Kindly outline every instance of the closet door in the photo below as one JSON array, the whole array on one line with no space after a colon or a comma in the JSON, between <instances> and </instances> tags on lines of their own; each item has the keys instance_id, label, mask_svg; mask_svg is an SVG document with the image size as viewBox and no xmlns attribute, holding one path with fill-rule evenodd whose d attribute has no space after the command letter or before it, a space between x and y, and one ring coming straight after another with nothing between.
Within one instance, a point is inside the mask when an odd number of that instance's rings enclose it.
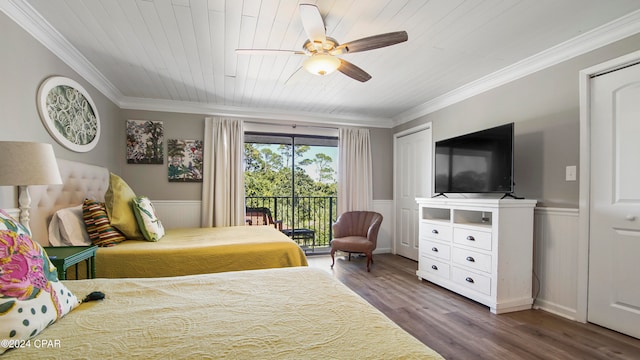
<instances>
[{"instance_id":1,"label":"closet door","mask_svg":"<svg viewBox=\"0 0 640 360\"><path fill-rule=\"evenodd\" d=\"M638 159L640 152L640 76L640 65L635 65L595 77L591 81L591 163L589 273L588 321L635 337L640 338L640 163Z\"/></svg>"},{"instance_id":2,"label":"closet door","mask_svg":"<svg viewBox=\"0 0 640 360\"><path fill-rule=\"evenodd\" d=\"M432 132L430 124L426 127L395 136L394 176L395 222L394 247L395 253L413 260L418 260L418 205L415 197L430 197L432 193Z\"/></svg>"}]
</instances>

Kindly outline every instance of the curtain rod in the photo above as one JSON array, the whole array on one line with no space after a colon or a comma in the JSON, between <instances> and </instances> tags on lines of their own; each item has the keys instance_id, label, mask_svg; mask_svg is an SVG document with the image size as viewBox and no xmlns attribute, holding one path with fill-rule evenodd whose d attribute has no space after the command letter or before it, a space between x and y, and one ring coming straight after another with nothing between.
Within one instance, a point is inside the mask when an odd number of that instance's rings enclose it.
<instances>
[{"instance_id":1,"label":"curtain rod","mask_svg":"<svg viewBox=\"0 0 640 360\"><path fill-rule=\"evenodd\" d=\"M259 125L263 125L278 126L295 128L299 127L306 128L313 128L326 129L337 130L340 128L338 127L327 126L313 125L300 125L296 123L285 124L279 123L280 124L275 123L258 121L246 121L246 120L243 122L250 124Z\"/></svg>"}]
</instances>

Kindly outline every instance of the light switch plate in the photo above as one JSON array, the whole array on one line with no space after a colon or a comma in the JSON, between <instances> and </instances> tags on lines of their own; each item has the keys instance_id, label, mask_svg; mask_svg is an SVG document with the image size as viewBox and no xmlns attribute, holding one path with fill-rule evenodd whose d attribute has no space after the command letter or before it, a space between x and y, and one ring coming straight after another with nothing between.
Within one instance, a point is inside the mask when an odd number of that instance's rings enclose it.
<instances>
[{"instance_id":1,"label":"light switch plate","mask_svg":"<svg viewBox=\"0 0 640 360\"><path fill-rule=\"evenodd\" d=\"M577 179L577 166L567 166L566 169L566 173L565 180L568 181L576 181Z\"/></svg>"}]
</instances>

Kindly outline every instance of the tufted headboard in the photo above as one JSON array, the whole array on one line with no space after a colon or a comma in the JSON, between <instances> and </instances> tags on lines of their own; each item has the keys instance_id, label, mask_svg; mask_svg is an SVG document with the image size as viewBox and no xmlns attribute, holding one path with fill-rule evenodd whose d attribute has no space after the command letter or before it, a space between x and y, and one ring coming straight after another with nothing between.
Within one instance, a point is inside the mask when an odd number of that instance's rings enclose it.
<instances>
[{"instance_id":1,"label":"tufted headboard","mask_svg":"<svg viewBox=\"0 0 640 360\"><path fill-rule=\"evenodd\" d=\"M63 159L57 159L58 165L63 184L61 185L29 186L29 192L32 198L30 213L30 225L33 239L44 245L48 245L48 225L54 213L59 209L82 204L85 198L104 201L104 195L109 185L110 172L107 168Z\"/></svg>"}]
</instances>

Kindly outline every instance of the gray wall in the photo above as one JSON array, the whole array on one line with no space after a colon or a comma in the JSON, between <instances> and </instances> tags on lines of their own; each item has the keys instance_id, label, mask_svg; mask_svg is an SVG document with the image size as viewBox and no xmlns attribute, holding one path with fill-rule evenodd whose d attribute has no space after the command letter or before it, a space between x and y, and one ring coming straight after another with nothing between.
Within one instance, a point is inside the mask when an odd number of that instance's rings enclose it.
<instances>
[{"instance_id":1,"label":"gray wall","mask_svg":"<svg viewBox=\"0 0 640 360\"><path fill-rule=\"evenodd\" d=\"M122 176L137 195L145 195L154 200L201 200L202 188L202 183L169 183L168 178L166 158L167 150L167 139L204 140L204 115L133 110L122 110L122 117L120 124L119 135L122 139L126 139L126 120L145 120L162 121L164 129L164 164L159 165L137 164L127 164L125 154L118 159L121 171L118 175ZM123 150L126 145L123 140Z\"/></svg>"},{"instance_id":2,"label":"gray wall","mask_svg":"<svg viewBox=\"0 0 640 360\"><path fill-rule=\"evenodd\" d=\"M516 195L539 200L539 206L562 207L577 207L579 198L579 181L565 182L565 166L579 165L579 98L578 75L579 71L594 65L640 49L640 35L636 35L567 61L491 90L394 128L393 134L429 121L433 123L433 141L515 121L515 171Z\"/></svg>"},{"instance_id":3,"label":"gray wall","mask_svg":"<svg viewBox=\"0 0 640 360\"><path fill-rule=\"evenodd\" d=\"M2 53L0 61L0 141L30 141L52 143L56 157L100 165L119 170L120 161L125 151L118 151L124 147L124 139L118 136L120 129L120 109L113 103L85 81L76 73L4 14L0 12L0 46ZM37 92L42 81L52 75L66 76L80 83L89 93L96 105L101 123L101 136L97 145L92 151L85 153L78 153L68 150L57 143L48 133L40 119L36 103ZM3 186L0 190L0 208L9 208L17 206L14 196L14 188Z\"/></svg>"},{"instance_id":4,"label":"gray wall","mask_svg":"<svg viewBox=\"0 0 640 360\"><path fill-rule=\"evenodd\" d=\"M391 129L370 128L370 138L372 146L371 150L373 162L372 166L373 180L373 200L393 200L393 133Z\"/></svg>"}]
</instances>

